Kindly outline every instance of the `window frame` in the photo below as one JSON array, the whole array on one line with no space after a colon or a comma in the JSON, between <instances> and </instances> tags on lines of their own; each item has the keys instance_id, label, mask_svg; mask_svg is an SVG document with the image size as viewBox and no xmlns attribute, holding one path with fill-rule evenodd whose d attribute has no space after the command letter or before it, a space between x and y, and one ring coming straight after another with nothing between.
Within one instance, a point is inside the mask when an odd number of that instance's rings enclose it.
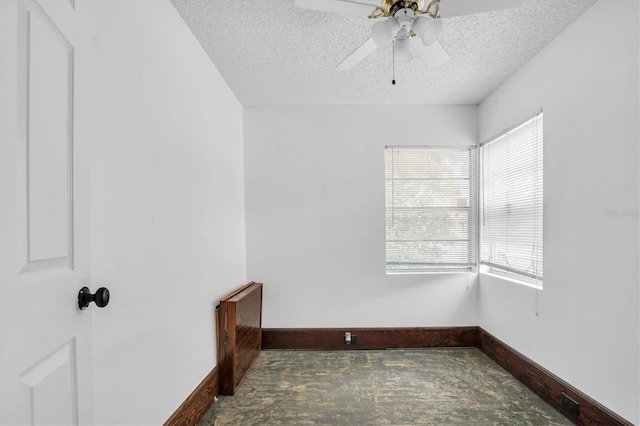
<instances>
[{"instance_id":1,"label":"window frame","mask_svg":"<svg viewBox=\"0 0 640 426\"><path fill-rule=\"evenodd\" d=\"M544 115L542 109L531 116L480 144L478 148L478 187L479 191L478 202L478 213L479 217L478 226L478 254L479 272L536 288L542 289L544 277L544 218ZM531 144L539 143L539 147L534 149L539 157L533 156L534 164L528 166L536 169L536 176L535 185L534 192L539 190L541 195L532 194L534 214L533 245L530 250L539 250L539 253L531 252L532 262L534 257L540 260L540 264L534 267L534 270L540 269L541 273L529 272L514 268L498 263L484 260L483 243L485 239L485 176L485 147L492 143L496 143L535 120L539 120L540 132L534 139L538 139ZM505 216L509 217L508 211L510 207L505 202Z\"/></svg>"},{"instance_id":2,"label":"window frame","mask_svg":"<svg viewBox=\"0 0 640 426\"><path fill-rule=\"evenodd\" d=\"M466 242L468 249L467 261L462 263L433 263L427 262L421 263L410 263L413 267L401 267L399 262L389 261L389 241L388 222L385 218L385 270L387 275L398 274L462 273L477 272L478 258L478 185L479 176L478 171L478 145L386 145L385 150L385 215L387 215L390 208L395 209L395 200L389 207L387 191L388 175L387 151L392 150L451 150L469 154L468 179L469 188L467 212L468 212L466 224L467 230L467 237ZM459 212L460 207L448 206L450 207L441 207L442 211L457 209ZM396 178L392 169L392 181Z\"/></svg>"}]
</instances>

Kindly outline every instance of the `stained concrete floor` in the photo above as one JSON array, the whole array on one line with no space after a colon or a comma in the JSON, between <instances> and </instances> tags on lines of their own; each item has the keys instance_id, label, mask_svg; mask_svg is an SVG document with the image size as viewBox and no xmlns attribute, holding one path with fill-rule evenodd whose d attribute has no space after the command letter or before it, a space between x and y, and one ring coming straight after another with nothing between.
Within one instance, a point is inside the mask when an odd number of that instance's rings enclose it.
<instances>
[{"instance_id":1,"label":"stained concrete floor","mask_svg":"<svg viewBox=\"0 0 640 426\"><path fill-rule=\"evenodd\" d=\"M363 351L263 351L235 396L220 396L198 425L449 425L571 425L569 421L476 348Z\"/></svg>"}]
</instances>

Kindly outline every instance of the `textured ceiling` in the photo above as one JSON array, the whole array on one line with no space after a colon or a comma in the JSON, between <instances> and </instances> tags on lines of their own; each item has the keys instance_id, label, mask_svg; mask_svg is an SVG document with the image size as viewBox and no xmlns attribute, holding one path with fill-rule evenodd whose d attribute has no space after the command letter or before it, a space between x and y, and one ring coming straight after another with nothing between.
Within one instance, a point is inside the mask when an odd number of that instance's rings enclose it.
<instances>
[{"instance_id":1,"label":"textured ceiling","mask_svg":"<svg viewBox=\"0 0 640 426\"><path fill-rule=\"evenodd\" d=\"M390 48L377 50L351 70L337 71L335 66L371 35L373 20L363 17L353 17L332 13L306 10L295 7L292 0L171 0L241 103L246 106L267 105L369 104L478 104L490 94L565 28L592 5L597 0L530 0L521 8L444 19L440 41L452 58L443 66L430 70L419 60L396 64L395 77L397 84L392 86L392 60ZM363 3L378 5L382 3L374 0L358 0Z\"/></svg>"}]
</instances>

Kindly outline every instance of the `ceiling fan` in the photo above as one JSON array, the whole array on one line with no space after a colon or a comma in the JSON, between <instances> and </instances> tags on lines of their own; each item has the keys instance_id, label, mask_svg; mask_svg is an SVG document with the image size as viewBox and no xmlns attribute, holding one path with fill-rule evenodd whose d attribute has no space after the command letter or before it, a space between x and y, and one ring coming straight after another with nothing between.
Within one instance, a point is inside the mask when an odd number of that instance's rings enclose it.
<instances>
[{"instance_id":1,"label":"ceiling fan","mask_svg":"<svg viewBox=\"0 0 640 426\"><path fill-rule=\"evenodd\" d=\"M518 7L527 0L383 0L381 7L347 0L294 0L294 5L300 8L358 16L366 16L372 19L386 18L375 23L372 28L372 35L335 67L339 70L347 70L352 68L378 48L393 46L393 59L398 62L407 62L413 59L413 52L431 68L435 68L448 61L449 55L438 40L442 31L442 19L463 15L473 14Z\"/></svg>"}]
</instances>

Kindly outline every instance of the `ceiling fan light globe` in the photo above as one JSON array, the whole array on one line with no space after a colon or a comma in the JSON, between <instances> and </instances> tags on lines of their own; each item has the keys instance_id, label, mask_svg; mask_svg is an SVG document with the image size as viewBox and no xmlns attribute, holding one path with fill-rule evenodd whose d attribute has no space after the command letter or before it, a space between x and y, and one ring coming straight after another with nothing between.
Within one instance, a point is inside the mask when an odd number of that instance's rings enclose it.
<instances>
[{"instance_id":1,"label":"ceiling fan light globe","mask_svg":"<svg viewBox=\"0 0 640 426\"><path fill-rule=\"evenodd\" d=\"M394 57L396 62L408 62L412 60L413 56L411 50L410 38L405 38L403 39L396 39L394 45Z\"/></svg>"},{"instance_id":2,"label":"ceiling fan light globe","mask_svg":"<svg viewBox=\"0 0 640 426\"><path fill-rule=\"evenodd\" d=\"M411 30L421 39L428 25L431 20L432 19L424 16L419 16L414 19Z\"/></svg>"},{"instance_id":3,"label":"ceiling fan light globe","mask_svg":"<svg viewBox=\"0 0 640 426\"><path fill-rule=\"evenodd\" d=\"M380 21L374 24L372 28L372 37L374 41L378 47L385 48L391 45L395 36L398 32L399 26L398 20L394 18L390 18L383 21Z\"/></svg>"},{"instance_id":4,"label":"ceiling fan light globe","mask_svg":"<svg viewBox=\"0 0 640 426\"><path fill-rule=\"evenodd\" d=\"M442 22L439 18L435 19L430 17L420 16L415 19L412 26L412 30L422 41L425 46L429 46L439 39L442 29Z\"/></svg>"},{"instance_id":5,"label":"ceiling fan light globe","mask_svg":"<svg viewBox=\"0 0 640 426\"><path fill-rule=\"evenodd\" d=\"M429 20L425 29L421 37L424 45L428 46L432 44L438 40L442 31L442 22L440 18L433 19L429 18L425 18Z\"/></svg>"}]
</instances>

